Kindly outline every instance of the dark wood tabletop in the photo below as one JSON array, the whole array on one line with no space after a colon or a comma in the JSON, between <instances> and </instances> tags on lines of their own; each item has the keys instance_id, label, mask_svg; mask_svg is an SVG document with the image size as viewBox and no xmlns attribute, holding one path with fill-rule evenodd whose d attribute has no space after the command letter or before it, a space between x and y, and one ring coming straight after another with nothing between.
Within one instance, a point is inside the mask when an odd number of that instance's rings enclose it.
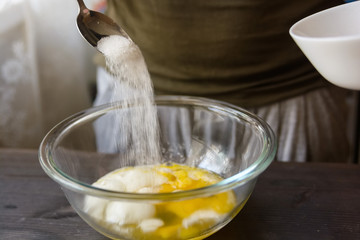
<instances>
[{"instance_id":1,"label":"dark wood tabletop","mask_svg":"<svg viewBox=\"0 0 360 240\"><path fill-rule=\"evenodd\" d=\"M208 239L217 240L233 240L237 239L248 240L263 239L267 240L286 239L298 240L321 239L360 239L360 165L351 164L311 163L281 163L275 162L260 176L253 193L245 207L232 222ZM78 239L95 240L106 239L91 228L72 210L58 185L49 178L40 167L36 150L0 149L0 240L43 240Z\"/></svg>"}]
</instances>

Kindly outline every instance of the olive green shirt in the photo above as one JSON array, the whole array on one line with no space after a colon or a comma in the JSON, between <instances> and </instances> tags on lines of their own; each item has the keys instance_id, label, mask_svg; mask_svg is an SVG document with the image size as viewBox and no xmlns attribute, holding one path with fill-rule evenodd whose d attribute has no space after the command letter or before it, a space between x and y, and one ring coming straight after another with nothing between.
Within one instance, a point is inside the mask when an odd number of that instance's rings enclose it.
<instances>
[{"instance_id":1,"label":"olive green shirt","mask_svg":"<svg viewBox=\"0 0 360 240\"><path fill-rule=\"evenodd\" d=\"M290 27L297 21L313 13L342 3L342 1L328 0L298 0L292 1L274 0L120 0L108 0L107 14L117 22L130 36L142 51L154 84L156 94L188 95L201 96L222 100L244 107L252 107L267 104L296 96L328 84L318 73L295 44L288 32ZM96 61L104 67L104 62L99 54Z\"/></svg>"}]
</instances>

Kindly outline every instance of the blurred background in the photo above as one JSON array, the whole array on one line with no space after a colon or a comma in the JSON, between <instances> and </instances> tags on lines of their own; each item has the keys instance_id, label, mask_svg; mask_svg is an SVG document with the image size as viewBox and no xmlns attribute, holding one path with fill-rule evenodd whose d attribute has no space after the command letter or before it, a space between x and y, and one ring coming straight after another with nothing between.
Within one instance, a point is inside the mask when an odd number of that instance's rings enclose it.
<instances>
[{"instance_id":1,"label":"blurred background","mask_svg":"<svg viewBox=\"0 0 360 240\"><path fill-rule=\"evenodd\" d=\"M40 142L46 132L57 123L70 115L90 106L92 101L95 81L95 67L92 60L95 49L86 43L79 34L76 25L76 19L78 12L78 6L75 0L0 0L0 7L0 117L0 147L38 148ZM86 0L87 7L99 10L104 7L101 0Z\"/></svg>"},{"instance_id":2,"label":"blurred background","mask_svg":"<svg viewBox=\"0 0 360 240\"><path fill-rule=\"evenodd\" d=\"M96 76L97 66L94 60L96 49L90 46L79 34L76 24L76 20L78 13L78 3L74 0L0 0L0 135L0 148L28 148L37 149L42 139L47 132L60 121L77 112L92 106L96 91ZM359 139L358 132L353 126L359 127L356 109L355 105L351 110L350 117L347 126L347 134L353 139ZM88 8L104 13L106 6L106 0L83 0ZM358 146L356 141L351 141L356 145L354 159L358 159ZM353 99L350 100L348 105L353 105Z\"/></svg>"}]
</instances>

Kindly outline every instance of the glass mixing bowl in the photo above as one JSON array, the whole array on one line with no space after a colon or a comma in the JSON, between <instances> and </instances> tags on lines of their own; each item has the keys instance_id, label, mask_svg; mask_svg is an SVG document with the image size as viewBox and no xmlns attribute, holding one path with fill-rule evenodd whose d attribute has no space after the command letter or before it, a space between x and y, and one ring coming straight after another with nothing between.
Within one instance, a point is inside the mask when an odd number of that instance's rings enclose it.
<instances>
[{"instance_id":1,"label":"glass mixing bowl","mask_svg":"<svg viewBox=\"0 0 360 240\"><path fill-rule=\"evenodd\" d=\"M128 149L116 140L122 131L115 127L118 123L115 116L125 110L114 104L105 105L82 111L61 122L48 133L42 142L39 151L39 157L42 168L53 180L60 184L70 204L83 219L93 228L107 237L114 239L203 239L217 231L233 219L245 204L254 189L257 178L269 165L274 158L277 146L275 137L270 127L262 120L248 111L226 103L203 98L179 96L156 96L156 106L160 127L161 163L175 163L205 169L221 176L224 179L210 186L189 190L164 193L133 193L107 190L91 185L107 173L122 167L133 166L136 162L124 161L122 157ZM213 209L220 209L222 213L214 216L208 205ZM163 223L159 224L150 217L155 214ZM167 213L164 209L173 209ZM146 231L142 227L146 224ZM155 213L156 209L162 212ZM115 207L107 209L110 205Z\"/></svg>"}]
</instances>

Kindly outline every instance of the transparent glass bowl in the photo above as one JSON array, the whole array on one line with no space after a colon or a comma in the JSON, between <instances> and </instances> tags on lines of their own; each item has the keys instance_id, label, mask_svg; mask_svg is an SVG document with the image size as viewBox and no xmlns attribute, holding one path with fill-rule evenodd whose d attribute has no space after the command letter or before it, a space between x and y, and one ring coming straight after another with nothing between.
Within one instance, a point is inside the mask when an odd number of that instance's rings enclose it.
<instances>
[{"instance_id":1,"label":"transparent glass bowl","mask_svg":"<svg viewBox=\"0 0 360 240\"><path fill-rule=\"evenodd\" d=\"M183 191L153 194L149 193L135 193L111 191L92 186L94 182L107 173L119 168L134 164L128 161L121 161L126 147L113 143L121 132L111 131L117 123L114 116L124 110L113 104L95 107L76 114L66 119L53 128L46 136L40 146L39 155L41 166L48 175L61 186L69 202L79 215L93 228L109 238L118 239L202 239L214 233L232 220L245 204L254 189L257 178L273 160L277 149L276 140L271 128L262 120L250 112L226 103L203 98L178 96L163 96L155 98L160 127L160 141L162 156L162 163L172 162L202 168L219 174L224 180L206 187ZM163 214L165 224L154 232L142 232L139 228L140 222L125 222L132 217L121 218L122 214L132 214L124 207L129 206L133 208L171 206L175 212L197 211L199 218L189 224L179 222L173 223L171 215ZM101 203L119 204L118 212L111 213L119 215L123 222L107 222L103 217L107 209L100 209L100 216L88 212L88 199ZM234 201L220 217L206 216L208 205L203 203L212 198L220 198L227 194L222 200L212 202L213 208L223 207L229 197Z\"/></svg>"}]
</instances>

